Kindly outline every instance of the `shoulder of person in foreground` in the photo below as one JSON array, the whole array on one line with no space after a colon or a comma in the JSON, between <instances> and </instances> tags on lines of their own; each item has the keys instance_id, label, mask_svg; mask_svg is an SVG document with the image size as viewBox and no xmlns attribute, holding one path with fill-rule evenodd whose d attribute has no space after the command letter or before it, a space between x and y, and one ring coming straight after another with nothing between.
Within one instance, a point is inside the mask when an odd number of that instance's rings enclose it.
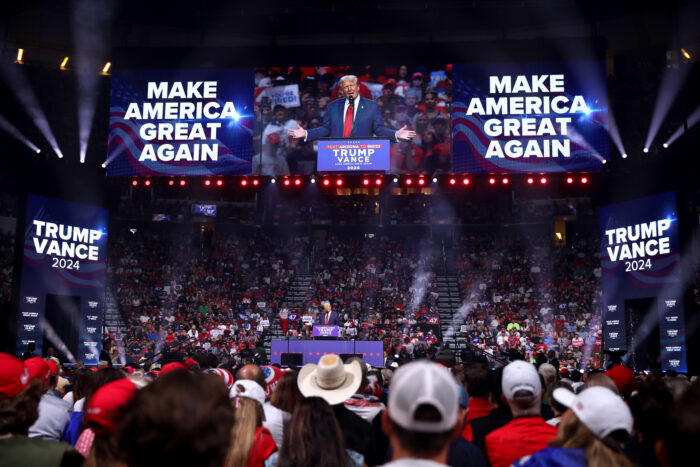
<instances>
[{"instance_id":1,"label":"shoulder of person in foreground","mask_svg":"<svg viewBox=\"0 0 700 467\"><path fill-rule=\"evenodd\" d=\"M566 467L587 466L585 449L574 449L554 447L550 447L543 450L522 458L513 463L514 467Z\"/></svg>"},{"instance_id":2,"label":"shoulder of person in foreground","mask_svg":"<svg viewBox=\"0 0 700 467\"><path fill-rule=\"evenodd\" d=\"M63 467L82 466L85 460L83 456L69 445L65 443L42 439L34 438L29 438L25 436L14 436L0 441L0 466L11 466L15 467L30 466L36 466L40 465L44 466L59 465Z\"/></svg>"}]
</instances>

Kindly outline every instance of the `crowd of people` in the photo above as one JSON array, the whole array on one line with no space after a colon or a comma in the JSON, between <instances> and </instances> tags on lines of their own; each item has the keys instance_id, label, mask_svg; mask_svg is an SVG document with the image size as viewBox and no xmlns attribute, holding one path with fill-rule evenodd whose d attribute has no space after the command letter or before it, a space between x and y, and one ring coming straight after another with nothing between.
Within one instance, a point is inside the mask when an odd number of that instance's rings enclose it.
<instances>
[{"instance_id":1,"label":"crowd of people","mask_svg":"<svg viewBox=\"0 0 700 467\"><path fill-rule=\"evenodd\" d=\"M11 302L12 294L12 287L14 256L14 234L0 231L0 305L8 304Z\"/></svg>"},{"instance_id":2,"label":"crowd of people","mask_svg":"<svg viewBox=\"0 0 700 467\"><path fill-rule=\"evenodd\" d=\"M482 358L449 368L425 359L404 363L394 368L374 369L357 356L344 361L333 353L297 370L229 362L215 366L205 355L156 367L148 363L86 368L81 363L65 368L57 358L27 357L24 361L6 353L0 358L0 466L62 465L107 466L175 465L248 466L457 466L681 466L693 459L695 442L700 441L700 383L672 373L635 374L617 361L607 372L595 371L577 375L559 375L550 363L532 364L520 359L492 371Z\"/></svg>"},{"instance_id":3,"label":"crowd of people","mask_svg":"<svg viewBox=\"0 0 700 467\"><path fill-rule=\"evenodd\" d=\"M557 352L562 368L572 369L591 369L601 366L601 294L598 243L591 238L582 236L569 239L566 246L553 246L549 238L538 238L533 235L514 235L510 237L466 236L460 242L462 249L458 263L458 277L467 309L463 325L469 342L492 355L504 357L517 353L534 361L538 354L545 354L551 350Z\"/></svg>"},{"instance_id":4,"label":"crowd of people","mask_svg":"<svg viewBox=\"0 0 700 467\"><path fill-rule=\"evenodd\" d=\"M350 68L346 67L316 67L284 68L274 67L256 70L255 81L256 89L253 174L263 175L312 174L315 170L316 151L313 144L289 138L287 131L296 129L298 124L306 130L321 127L329 103L339 97L338 81L343 75L353 74L358 77L361 98L375 100L380 108L384 126L391 129L407 128L416 132L416 138L391 145L391 174L415 173L438 174L452 172L450 110L452 101L451 67L433 68L400 66ZM274 103L271 92L276 86L296 85L298 89L297 98L283 105Z\"/></svg>"}]
</instances>

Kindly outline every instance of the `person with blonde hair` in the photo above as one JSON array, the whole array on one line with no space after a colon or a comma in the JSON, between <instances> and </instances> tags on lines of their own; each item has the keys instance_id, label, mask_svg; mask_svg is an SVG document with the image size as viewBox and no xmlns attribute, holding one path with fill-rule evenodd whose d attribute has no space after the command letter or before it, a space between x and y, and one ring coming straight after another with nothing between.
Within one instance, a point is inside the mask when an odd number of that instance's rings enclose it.
<instances>
[{"instance_id":1,"label":"person with blonde hair","mask_svg":"<svg viewBox=\"0 0 700 467\"><path fill-rule=\"evenodd\" d=\"M240 380L235 382L229 393L235 410L234 426L232 432L232 443L225 462L225 467L236 467L257 466L262 467L267 459L278 449L269 429L263 427L264 415L263 406L265 399L265 394L263 388L253 380Z\"/></svg>"},{"instance_id":2,"label":"person with blonde hair","mask_svg":"<svg viewBox=\"0 0 700 467\"><path fill-rule=\"evenodd\" d=\"M553 391L553 398L562 405L568 408L562 417L557 436L550 443L550 447L519 460L514 465L518 467L549 466L573 466L632 467L632 463L623 452L623 445L632 432L633 422L631 412L621 397L606 387L596 386L586 389L577 395L564 388L558 388Z\"/></svg>"}]
</instances>

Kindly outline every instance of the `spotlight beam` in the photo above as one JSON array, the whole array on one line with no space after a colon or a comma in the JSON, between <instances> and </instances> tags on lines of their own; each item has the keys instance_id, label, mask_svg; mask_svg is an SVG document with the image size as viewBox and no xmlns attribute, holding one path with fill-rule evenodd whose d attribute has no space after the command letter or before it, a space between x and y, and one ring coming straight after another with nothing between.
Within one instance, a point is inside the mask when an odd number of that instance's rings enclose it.
<instances>
[{"instance_id":1,"label":"spotlight beam","mask_svg":"<svg viewBox=\"0 0 700 467\"><path fill-rule=\"evenodd\" d=\"M36 153L41 153L40 149L30 141L11 123L7 120L4 116L0 115L0 128L4 129L6 132L24 144Z\"/></svg>"},{"instance_id":2,"label":"spotlight beam","mask_svg":"<svg viewBox=\"0 0 700 467\"><path fill-rule=\"evenodd\" d=\"M50 127L47 119L37 100L36 96L33 91L28 81L21 71L21 68L12 63L2 62L0 65L0 71L9 87L14 93L20 103L35 125L40 131L58 157L62 158L63 154Z\"/></svg>"},{"instance_id":3,"label":"spotlight beam","mask_svg":"<svg viewBox=\"0 0 700 467\"><path fill-rule=\"evenodd\" d=\"M77 95L80 161L84 162L86 157L88 144L94 118L99 90L99 76L95 70L100 69L100 65L107 54L107 36L110 26L112 13L111 2L96 2L88 0L77 0L75 4L73 14L73 24L75 51L75 66L78 89Z\"/></svg>"},{"instance_id":4,"label":"spotlight beam","mask_svg":"<svg viewBox=\"0 0 700 467\"><path fill-rule=\"evenodd\" d=\"M694 126L700 121L700 107L699 105L687 119L684 125L682 125L668 138L664 144L667 146L669 146L676 140L686 132L686 126L688 130Z\"/></svg>"},{"instance_id":5,"label":"spotlight beam","mask_svg":"<svg viewBox=\"0 0 700 467\"><path fill-rule=\"evenodd\" d=\"M678 94L683 86L689 71L690 67L684 66L676 68L669 68L665 69L659 89L650 127L647 136L644 147L650 148L661 126Z\"/></svg>"}]
</instances>

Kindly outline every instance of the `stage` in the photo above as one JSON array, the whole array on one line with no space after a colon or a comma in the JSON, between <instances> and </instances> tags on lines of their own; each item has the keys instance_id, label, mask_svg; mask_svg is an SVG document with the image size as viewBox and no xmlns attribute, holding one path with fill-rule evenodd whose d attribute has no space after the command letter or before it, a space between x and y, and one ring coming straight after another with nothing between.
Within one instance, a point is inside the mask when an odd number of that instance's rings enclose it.
<instances>
[{"instance_id":1,"label":"stage","mask_svg":"<svg viewBox=\"0 0 700 467\"><path fill-rule=\"evenodd\" d=\"M331 353L340 354L361 354L364 361L375 367L383 367L384 363L383 346L383 342L373 341L320 340L273 340L271 343L271 364L281 364L282 353L294 353L303 355L302 362L304 365L308 363L317 363L321 356Z\"/></svg>"}]
</instances>

